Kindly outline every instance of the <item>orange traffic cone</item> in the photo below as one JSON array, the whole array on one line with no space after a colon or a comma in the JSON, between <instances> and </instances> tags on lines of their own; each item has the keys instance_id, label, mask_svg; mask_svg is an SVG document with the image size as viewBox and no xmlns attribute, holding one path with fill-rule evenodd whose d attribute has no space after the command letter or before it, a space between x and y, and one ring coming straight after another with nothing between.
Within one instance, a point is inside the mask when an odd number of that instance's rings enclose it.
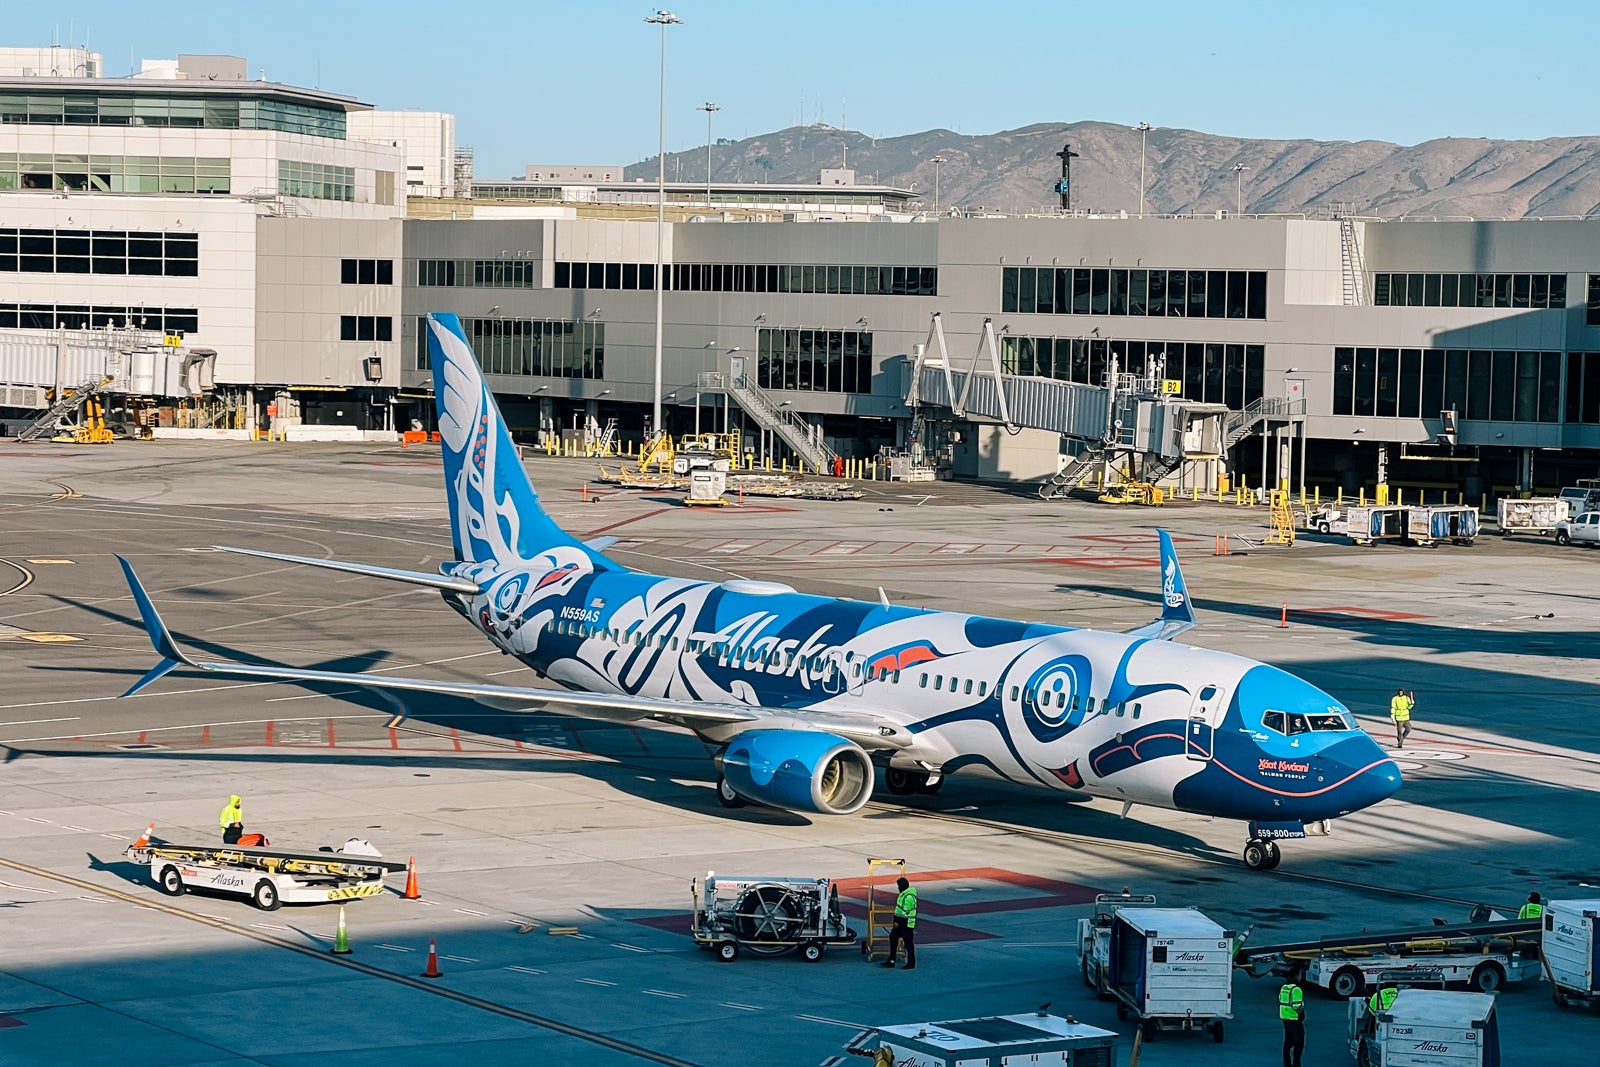
<instances>
[{"instance_id":1,"label":"orange traffic cone","mask_svg":"<svg viewBox=\"0 0 1600 1067\"><path fill-rule=\"evenodd\" d=\"M155 825L153 821L133 844L131 848L143 848L148 846L153 835Z\"/></svg>"},{"instance_id":2,"label":"orange traffic cone","mask_svg":"<svg viewBox=\"0 0 1600 1067\"><path fill-rule=\"evenodd\" d=\"M430 938L426 967L421 976L431 978L442 977L442 973L439 969L435 940Z\"/></svg>"},{"instance_id":3,"label":"orange traffic cone","mask_svg":"<svg viewBox=\"0 0 1600 1067\"><path fill-rule=\"evenodd\" d=\"M416 869L415 859L413 855L408 862L407 877L404 892L404 899L413 900L420 898Z\"/></svg>"}]
</instances>

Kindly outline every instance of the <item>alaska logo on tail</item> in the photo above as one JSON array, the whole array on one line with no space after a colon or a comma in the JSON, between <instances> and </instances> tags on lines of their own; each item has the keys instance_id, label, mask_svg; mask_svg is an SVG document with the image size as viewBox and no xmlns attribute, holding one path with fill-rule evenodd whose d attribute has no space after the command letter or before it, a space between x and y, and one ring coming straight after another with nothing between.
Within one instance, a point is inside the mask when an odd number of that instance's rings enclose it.
<instances>
[{"instance_id":1,"label":"alaska logo on tail","mask_svg":"<svg viewBox=\"0 0 1600 1067\"><path fill-rule=\"evenodd\" d=\"M543 510L490 391L485 383L457 315L437 312L426 317L430 363L432 367L453 540L458 560L465 563L495 563L503 567L525 566L555 548L577 549L587 558L592 570L623 569L560 529Z\"/></svg>"}]
</instances>

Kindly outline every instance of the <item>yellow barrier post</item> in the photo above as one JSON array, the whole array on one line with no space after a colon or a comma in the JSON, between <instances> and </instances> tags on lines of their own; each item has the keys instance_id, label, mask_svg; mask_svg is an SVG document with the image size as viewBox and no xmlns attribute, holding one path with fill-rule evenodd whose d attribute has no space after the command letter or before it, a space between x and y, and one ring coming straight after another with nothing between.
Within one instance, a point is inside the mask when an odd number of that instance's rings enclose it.
<instances>
[{"instance_id":1,"label":"yellow barrier post","mask_svg":"<svg viewBox=\"0 0 1600 1067\"><path fill-rule=\"evenodd\" d=\"M1396 486L1395 491L1395 504L1398 506L1403 506L1403 487Z\"/></svg>"},{"instance_id":2,"label":"yellow barrier post","mask_svg":"<svg viewBox=\"0 0 1600 1067\"><path fill-rule=\"evenodd\" d=\"M1313 506L1320 507L1320 486L1316 487L1313 487Z\"/></svg>"},{"instance_id":3,"label":"yellow barrier post","mask_svg":"<svg viewBox=\"0 0 1600 1067\"><path fill-rule=\"evenodd\" d=\"M1365 491L1364 486L1360 488L1359 493L1358 506L1365 507L1366 503Z\"/></svg>"},{"instance_id":4,"label":"yellow barrier post","mask_svg":"<svg viewBox=\"0 0 1600 1067\"><path fill-rule=\"evenodd\" d=\"M1480 511L1486 513L1487 513L1487 493L1483 493L1481 498Z\"/></svg>"}]
</instances>

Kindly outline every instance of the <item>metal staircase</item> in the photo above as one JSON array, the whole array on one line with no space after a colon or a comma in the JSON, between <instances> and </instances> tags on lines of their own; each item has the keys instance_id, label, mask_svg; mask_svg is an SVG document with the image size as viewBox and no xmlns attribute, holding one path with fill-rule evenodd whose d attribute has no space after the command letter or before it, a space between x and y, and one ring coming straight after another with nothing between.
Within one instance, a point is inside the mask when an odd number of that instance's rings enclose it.
<instances>
[{"instance_id":1,"label":"metal staircase","mask_svg":"<svg viewBox=\"0 0 1600 1067\"><path fill-rule=\"evenodd\" d=\"M597 452L602 457L610 455L615 442L618 426L618 419L612 417L607 423L598 443Z\"/></svg>"},{"instance_id":2,"label":"metal staircase","mask_svg":"<svg viewBox=\"0 0 1600 1067\"><path fill-rule=\"evenodd\" d=\"M746 375L730 376L717 373L707 373L700 376L700 389L723 389L759 425L775 433L810 468L820 473L831 471L836 454L816 433L812 425L784 405L776 402Z\"/></svg>"},{"instance_id":3,"label":"metal staircase","mask_svg":"<svg viewBox=\"0 0 1600 1067\"><path fill-rule=\"evenodd\" d=\"M1105 445L1093 445L1074 458L1054 476L1039 487L1038 494L1042 499L1050 500L1067 495L1072 491L1095 464L1105 459L1108 451Z\"/></svg>"},{"instance_id":4,"label":"metal staircase","mask_svg":"<svg viewBox=\"0 0 1600 1067\"><path fill-rule=\"evenodd\" d=\"M58 423L63 419L75 416L79 410L111 380L97 377L88 380L57 398L52 405L31 424L18 434L18 440L26 442L54 436Z\"/></svg>"},{"instance_id":5,"label":"metal staircase","mask_svg":"<svg viewBox=\"0 0 1600 1067\"><path fill-rule=\"evenodd\" d=\"M1356 219L1344 216L1340 221L1341 264L1343 284L1343 304L1349 306L1369 304L1360 233Z\"/></svg>"},{"instance_id":6,"label":"metal staircase","mask_svg":"<svg viewBox=\"0 0 1600 1067\"><path fill-rule=\"evenodd\" d=\"M1285 398L1263 396L1252 402L1243 409L1229 413L1225 425L1225 450L1230 449L1241 440L1257 432L1267 423L1293 421L1305 415L1305 403L1304 399L1291 401Z\"/></svg>"}]
</instances>

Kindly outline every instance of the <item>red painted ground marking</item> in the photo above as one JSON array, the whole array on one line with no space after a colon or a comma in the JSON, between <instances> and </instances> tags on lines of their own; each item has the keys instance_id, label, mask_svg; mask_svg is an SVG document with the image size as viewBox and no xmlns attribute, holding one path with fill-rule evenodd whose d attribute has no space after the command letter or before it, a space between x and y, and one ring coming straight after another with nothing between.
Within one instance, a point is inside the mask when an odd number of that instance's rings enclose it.
<instances>
[{"instance_id":1,"label":"red painted ground marking","mask_svg":"<svg viewBox=\"0 0 1600 1067\"><path fill-rule=\"evenodd\" d=\"M907 542L892 550L889 554L896 554L917 544L913 542Z\"/></svg>"},{"instance_id":2,"label":"red painted ground marking","mask_svg":"<svg viewBox=\"0 0 1600 1067\"><path fill-rule=\"evenodd\" d=\"M944 904L931 900L919 900L919 932L921 925L921 914L925 912L947 916L982 914L995 912L1078 905L1092 902L1099 890L1092 887L1029 875L998 868L970 868L908 874L918 886L933 882L959 880L981 880L997 882L1019 888L1037 891L1041 895L967 904ZM841 897L865 902L868 878L836 880ZM880 890L893 888L893 882L880 878L876 882Z\"/></svg>"},{"instance_id":3,"label":"red painted ground marking","mask_svg":"<svg viewBox=\"0 0 1600 1067\"><path fill-rule=\"evenodd\" d=\"M596 536L632 523L661 514L672 509L666 508L662 508L631 518L622 520L587 532L587 537L592 538Z\"/></svg>"},{"instance_id":4,"label":"red painted ground marking","mask_svg":"<svg viewBox=\"0 0 1600 1067\"><path fill-rule=\"evenodd\" d=\"M270 747L273 744L274 722L269 720L265 725L265 744Z\"/></svg>"},{"instance_id":5,"label":"red painted ground marking","mask_svg":"<svg viewBox=\"0 0 1600 1067\"><path fill-rule=\"evenodd\" d=\"M832 548L836 547L844 542L840 540L827 545L810 553L813 556L818 555Z\"/></svg>"},{"instance_id":6,"label":"red painted ground marking","mask_svg":"<svg viewBox=\"0 0 1600 1067\"><path fill-rule=\"evenodd\" d=\"M1010 548L1006 550L1008 554L1017 551L1023 546L1019 544L1018 545L1014 545Z\"/></svg>"},{"instance_id":7,"label":"red painted ground marking","mask_svg":"<svg viewBox=\"0 0 1600 1067\"><path fill-rule=\"evenodd\" d=\"M458 735L457 728L451 726L450 733L453 744L454 751L459 752L463 750L461 741Z\"/></svg>"},{"instance_id":8,"label":"red painted ground marking","mask_svg":"<svg viewBox=\"0 0 1600 1067\"><path fill-rule=\"evenodd\" d=\"M334 720L330 718L326 720L326 725L327 747L336 747Z\"/></svg>"},{"instance_id":9,"label":"red painted ground marking","mask_svg":"<svg viewBox=\"0 0 1600 1067\"><path fill-rule=\"evenodd\" d=\"M147 742L147 731L142 731L138 734L137 743L143 744Z\"/></svg>"},{"instance_id":10,"label":"red painted ground marking","mask_svg":"<svg viewBox=\"0 0 1600 1067\"><path fill-rule=\"evenodd\" d=\"M210 745L210 735L211 727L208 725L203 727L201 741L202 745Z\"/></svg>"},{"instance_id":11,"label":"red painted ground marking","mask_svg":"<svg viewBox=\"0 0 1600 1067\"><path fill-rule=\"evenodd\" d=\"M1074 540L1133 545L1154 543L1158 541L1158 536L1154 533L1131 533L1127 534L1074 535ZM1176 535L1170 535L1175 544L1184 543L1198 543L1203 539L1190 536Z\"/></svg>"},{"instance_id":12,"label":"red painted ground marking","mask_svg":"<svg viewBox=\"0 0 1600 1067\"><path fill-rule=\"evenodd\" d=\"M393 749L398 750L398 740L397 729L391 726L388 731L390 742L390 748Z\"/></svg>"},{"instance_id":13,"label":"red painted ground marking","mask_svg":"<svg viewBox=\"0 0 1600 1067\"><path fill-rule=\"evenodd\" d=\"M589 751L582 741L580 732L574 724L568 731L577 749L586 753Z\"/></svg>"},{"instance_id":14,"label":"red painted ground marking","mask_svg":"<svg viewBox=\"0 0 1600 1067\"><path fill-rule=\"evenodd\" d=\"M1358 619L1367 619L1381 621L1405 621L1432 618L1427 615L1358 607L1343 606L1343 607L1309 608L1294 608L1293 613L1314 614L1330 617L1341 615L1352 616Z\"/></svg>"},{"instance_id":15,"label":"red painted ground marking","mask_svg":"<svg viewBox=\"0 0 1600 1067\"><path fill-rule=\"evenodd\" d=\"M513 739L514 746L516 750L521 751L525 751L522 743L520 739Z\"/></svg>"},{"instance_id":16,"label":"red painted ground marking","mask_svg":"<svg viewBox=\"0 0 1600 1067\"><path fill-rule=\"evenodd\" d=\"M1081 557L1059 557L1055 558L1041 558L1030 561L1036 563L1048 563L1104 569L1135 567L1159 567L1159 561L1148 559L1128 559Z\"/></svg>"},{"instance_id":17,"label":"red painted ground marking","mask_svg":"<svg viewBox=\"0 0 1600 1067\"><path fill-rule=\"evenodd\" d=\"M936 555L943 551L945 548L949 547L951 543L943 543L928 552L929 555Z\"/></svg>"},{"instance_id":18,"label":"red painted ground marking","mask_svg":"<svg viewBox=\"0 0 1600 1067\"><path fill-rule=\"evenodd\" d=\"M806 543L804 540L798 540L771 551L768 556L775 556Z\"/></svg>"}]
</instances>

